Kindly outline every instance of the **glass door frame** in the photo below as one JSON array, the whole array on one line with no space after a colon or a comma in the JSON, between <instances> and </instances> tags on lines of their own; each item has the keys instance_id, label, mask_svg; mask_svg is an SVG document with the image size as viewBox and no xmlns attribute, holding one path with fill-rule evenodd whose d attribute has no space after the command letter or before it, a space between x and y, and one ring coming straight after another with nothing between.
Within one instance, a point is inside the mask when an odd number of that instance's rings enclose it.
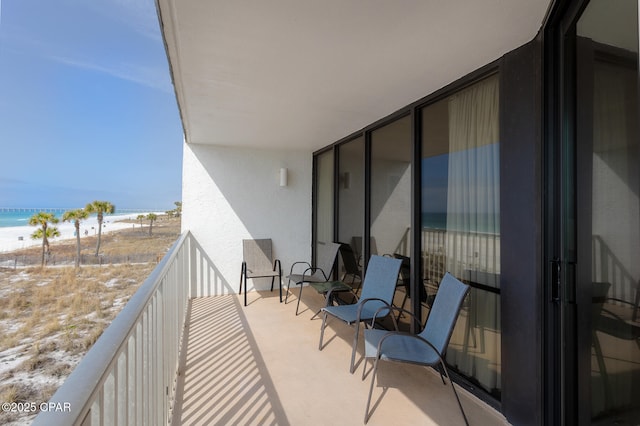
<instances>
[{"instance_id":1,"label":"glass door frame","mask_svg":"<svg viewBox=\"0 0 640 426\"><path fill-rule=\"evenodd\" d=\"M590 0L567 0L557 2L545 28L544 58L545 116L545 188L546 192L544 212L545 233L544 254L545 263L544 344L544 418L546 424L590 424L592 415L591 362L593 301L592 288L583 284L593 281L589 264L591 246L590 233L585 232L591 225L591 168L582 166L590 164L591 150L580 141L586 141L591 120L588 111L593 102L587 89L593 84L588 75L579 71L591 68L591 62L582 52L583 48L578 36L577 26Z\"/></svg>"},{"instance_id":2,"label":"glass door frame","mask_svg":"<svg viewBox=\"0 0 640 426\"><path fill-rule=\"evenodd\" d=\"M576 226L574 216L576 199L574 191L575 173L575 85L570 83L575 80L575 25L587 2L583 0L558 2L548 19L544 34L544 85L545 90L544 157L545 161L544 184L546 195L544 199L544 243L543 364L543 394L544 424L578 424L579 408L584 399L584 393L579 393L576 364L578 360L577 335L577 316L575 286L575 255L571 252L575 244Z\"/></svg>"}]
</instances>

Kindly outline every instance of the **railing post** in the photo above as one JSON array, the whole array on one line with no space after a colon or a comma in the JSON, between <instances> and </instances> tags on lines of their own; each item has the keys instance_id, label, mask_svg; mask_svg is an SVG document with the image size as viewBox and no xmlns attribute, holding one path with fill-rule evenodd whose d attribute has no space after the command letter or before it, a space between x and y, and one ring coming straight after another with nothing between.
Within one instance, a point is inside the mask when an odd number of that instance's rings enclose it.
<instances>
[{"instance_id":1,"label":"railing post","mask_svg":"<svg viewBox=\"0 0 640 426\"><path fill-rule=\"evenodd\" d=\"M188 239L189 265L188 269L189 283L190 284L188 298L195 297L197 293L197 284L198 268L196 244L194 244L192 235Z\"/></svg>"}]
</instances>

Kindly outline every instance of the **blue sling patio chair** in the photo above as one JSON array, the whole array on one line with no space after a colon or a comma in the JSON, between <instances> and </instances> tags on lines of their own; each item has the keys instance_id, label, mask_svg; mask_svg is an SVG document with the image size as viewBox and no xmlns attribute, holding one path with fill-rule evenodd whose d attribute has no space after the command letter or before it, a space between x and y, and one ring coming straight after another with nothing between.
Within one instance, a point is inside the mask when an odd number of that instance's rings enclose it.
<instances>
[{"instance_id":1,"label":"blue sling patio chair","mask_svg":"<svg viewBox=\"0 0 640 426\"><path fill-rule=\"evenodd\" d=\"M354 369L360 322L373 322L374 316L381 318L390 313L399 272L402 261L398 259L378 256L372 256L369 261L362 286L362 292L356 303L347 305L327 306L322 309L323 316L319 344L319 349L323 350L323 337L328 315L330 315L343 321L349 325L355 325L350 367L350 373L353 373ZM328 293L327 298L332 296Z\"/></svg>"},{"instance_id":2,"label":"blue sling patio chair","mask_svg":"<svg viewBox=\"0 0 640 426\"><path fill-rule=\"evenodd\" d=\"M439 366L442 380L446 386L443 374L449 381L465 422L468 426L468 421L457 393L450 378L444 359L444 355L448 345L464 299L468 292L469 286L461 282L447 272L441 281L424 329L418 335L401 332L372 329L365 330L364 334L365 346L365 364L363 370L363 380L368 359L375 358L372 374L372 379L366 406L364 422L367 423L370 416L369 409L378 367L379 360L409 363L425 366ZM402 310L411 315L408 311Z\"/></svg>"},{"instance_id":3,"label":"blue sling patio chair","mask_svg":"<svg viewBox=\"0 0 640 426\"><path fill-rule=\"evenodd\" d=\"M332 243L318 242L317 251L316 255L317 259L315 266L313 268L309 262L299 261L292 264L290 273L287 277L288 281L285 299L285 305L287 302L292 280L295 284L300 286L299 294L296 309L296 315L298 315L299 306L302 294L304 283L314 283L327 282L331 277L334 266L340 246L340 244ZM294 274L294 267L300 264L306 265L306 268L302 274Z\"/></svg>"}]
</instances>

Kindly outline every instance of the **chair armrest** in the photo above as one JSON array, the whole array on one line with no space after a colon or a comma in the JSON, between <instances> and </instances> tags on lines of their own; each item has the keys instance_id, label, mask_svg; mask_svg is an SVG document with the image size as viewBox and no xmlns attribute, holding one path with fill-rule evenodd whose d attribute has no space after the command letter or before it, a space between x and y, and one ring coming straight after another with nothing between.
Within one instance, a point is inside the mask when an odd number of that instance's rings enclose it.
<instances>
[{"instance_id":1,"label":"chair armrest","mask_svg":"<svg viewBox=\"0 0 640 426\"><path fill-rule=\"evenodd\" d=\"M391 309L392 304L391 306L389 303L382 299L378 298L370 298L366 299L361 299L357 310L357 322L360 322L361 314L363 308L364 308L365 304L371 301L379 301L386 305L387 308ZM382 307L384 308L379 308L376 312L376 314L381 310L386 308Z\"/></svg>"},{"instance_id":2,"label":"chair armrest","mask_svg":"<svg viewBox=\"0 0 640 426\"><path fill-rule=\"evenodd\" d=\"M332 288L327 293L325 297L327 302L330 301L334 291L336 290ZM352 288L349 292L355 299L357 303L358 297L353 290ZM339 291L337 292L347 292L343 290Z\"/></svg>"},{"instance_id":3,"label":"chair armrest","mask_svg":"<svg viewBox=\"0 0 640 426\"><path fill-rule=\"evenodd\" d=\"M412 317L416 323L420 324L420 322L415 314L408 310L403 308L392 305L389 307L380 307L374 314L371 324L372 328L375 323L376 318L378 313L386 309L391 309L389 310L405 313ZM396 318L392 314L392 318L395 329L397 331L399 330Z\"/></svg>"},{"instance_id":4,"label":"chair armrest","mask_svg":"<svg viewBox=\"0 0 640 426\"><path fill-rule=\"evenodd\" d=\"M392 336L398 336L398 335L417 340L425 344L431 348L436 354L441 362L444 363L442 355L435 347L432 343L418 335L410 333L404 332L395 331L391 331L384 335L380 340L378 344L377 351L377 358L380 358L382 352L381 350L385 340Z\"/></svg>"},{"instance_id":5,"label":"chair armrest","mask_svg":"<svg viewBox=\"0 0 640 426\"><path fill-rule=\"evenodd\" d=\"M273 271L276 271L276 266L278 269L279 274L281 277L282 273L281 263L279 259L275 259L274 264Z\"/></svg>"},{"instance_id":6,"label":"chair armrest","mask_svg":"<svg viewBox=\"0 0 640 426\"><path fill-rule=\"evenodd\" d=\"M306 267L311 267L310 263L303 261L298 261L293 263L290 270L290 274L288 275L292 275L293 274L293 270L295 266L299 264L304 264L308 266Z\"/></svg>"},{"instance_id":7,"label":"chair armrest","mask_svg":"<svg viewBox=\"0 0 640 426\"><path fill-rule=\"evenodd\" d=\"M601 314L603 314L605 313L612 318L622 323L626 323L626 322L623 318L611 311L605 308L602 308L601 310Z\"/></svg>"},{"instance_id":8,"label":"chair armrest","mask_svg":"<svg viewBox=\"0 0 640 426\"><path fill-rule=\"evenodd\" d=\"M312 271L310 272L312 273L307 275L310 276L314 274L315 272L319 270L322 274L326 282L327 280L328 282L328 278L323 269L316 267L308 267L303 273L303 281L304 283L304 278L307 274L307 272Z\"/></svg>"},{"instance_id":9,"label":"chair armrest","mask_svg":"<svg viewBox=\"0 0 640 426\"><path fill-rule=\"evenodd\" d=\"M628 305L632 307L636 307L636 304L633 302L628 301L623 299L615 298L606 298L605 301L612 301L622 303Z\"/></svg>"}]
</instances>

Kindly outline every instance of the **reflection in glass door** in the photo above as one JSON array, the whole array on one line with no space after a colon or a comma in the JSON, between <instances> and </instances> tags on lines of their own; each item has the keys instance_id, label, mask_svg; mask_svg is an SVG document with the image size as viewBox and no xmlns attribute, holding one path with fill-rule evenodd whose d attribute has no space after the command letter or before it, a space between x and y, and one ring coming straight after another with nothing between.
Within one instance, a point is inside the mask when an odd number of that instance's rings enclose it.
<instances>
[{"instance_id":1,"label":"reflection in glass door","mask_svg":"<svg viewBox=\"0 0 640 426\"><path fill-rule=\"evenodd\" d=\"M406 116L372 132L371 149L371 222L370 255L397 255L410 256L411 193L411 123L410 116Z\"/></svg>"},{"instance_id":2,"label":"reflection in glass door","mask_svg":"<svg viewBox=\"0 0 640 426\"><path fill-rule=\"evenodd\" d=\"M586 423L589 418L592 424L640 424L640 306L640 177L638 89L638 0L595 0L590 2L576 25L576 138L575 209L576 237L575 242L576 264L575 283L578 312L577 340L578 360L578 389L584 393L578 400L590 401L588 413L580 406L579 421Z\"/></svg>"},{"instance_id":3,"label":"reflection in glass door","mask_svg":"<svg viewBox=\"0 0 640 426\"><path fill-rule=\"evenodd\" d=\"M315 229L314 253L316 253L318 243L333 242L334 212L334 157L333 150L329 150L316 156L315 201L314 223Z\"/></svg>"},{"instance_id":4,"label":"reflection in glass door","mask_svg":"<svg viewBox=\"0 0 640 426\"><path fill-rule=\"evenodd\" d=\"M424 294L421 300L425 318L441 279L447 271L471 286L471 290L459 318L446 355L447 363L473 383L500 400L501 392L500 257L500 240L499 113L499 75L493 75L442 100L427 106L421 110L422 128L422 201L421 258Z\"/></svg>"},{"instance_id":5,"label":"reflection in glass door","mask_svg":"<svg viewBox=\"0 0 640 426\"><path fill-rule=\"evenodd\" d=\"M343 245L343 254L339 259L339 277L345 277L345 281L357 286L362 274L363 259L359 256L362 254L355 249L364 232L365 178L365 149L364 136L342 144L338 148L338 183L337 187L338 199L338 239ZM344 252L349 249L350 253Z\"/></svg>"},{"instance_id":6,"label":"reflection in glass door","mask_svg":"<svg viewBox=\"0 0 640 426\"><path fill-rule=\"evenodd\" d=\"M371 132L371 155L370 224L369 255L391 256L402 259L400 287L402 291L396 293L396 306L408 308L405 304L411 296L410 291L411 249L411 221L412 155L411 116L405 116Z\"/></svg>"}]
</instances>

